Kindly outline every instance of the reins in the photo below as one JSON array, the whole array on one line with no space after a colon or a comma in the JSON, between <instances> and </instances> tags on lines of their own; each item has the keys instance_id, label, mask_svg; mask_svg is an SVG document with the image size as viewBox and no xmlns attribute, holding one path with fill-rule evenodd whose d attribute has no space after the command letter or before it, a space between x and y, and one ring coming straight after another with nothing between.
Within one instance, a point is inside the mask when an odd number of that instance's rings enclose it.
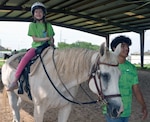
<instances>
[{"instance_id":1,"label":"reins","mask_svg":"<svg viewBox=\"0 0 150 122\"><path fill-rule=\"evenodd\" d=\"M66 86L61 79L57 69L56 64L54 58L54 49L53 51L53 56L52 57L54 66L58 77L61 83L65 89L74 100L75 100L75 98L70 92L67 88ZM80 103L79 101L78 103ZM77 102L77 101L76 100L76 102Z\"/></svg>"},{"instance_id":2,"label":"reins","mask_svg":"<svg viewBox=\"0 0 150 122\"><path fill-rule=\"evenodd\" d=\"M42 65L47 77L48 77L49 80L52 85L59 94L61 96L66 100L72 103L77 104L94 104L98 102L96 99L96 101L86 102L78 102L71 100L66 97L57 89L55 85L52 81L46 69L43 61L41 55L39 55ZM53 50L53 62L54 60L54 48ZM54 63L55 63L55 62L54 61Z\"/></svg>"},{"instance_id":3,"label":"reins","mask_svg":"<svg viewBox=\"0 0 150 122\"><path fill-rule=\"evenodd\" d=\"M57 88L51 79L46 69L42 58L41 55L39 55L42 65L47 77L48 77L49 80L52 85L59 94L61 96L66 100L72 103L77 104L94 104L101 101L103 105L104 104L107 104L107 100L106 102L105 98L117 97L121 97L121 95L120 94L108 95L104 95L102 92L102 88L100 76L98 77L100 84L100 89L99 89L96 79L96 73L99 69L100 72L100 68L98 67L100 64L104 65L113 66L115 67L119 65L117 64L111 64L100 62L98 58L96 61L96 66L92 66L95 68L91 69L94 71L92 71L88 80L89 82L92 77L94 80L95 85L98 92L98 97L99 99L95 101L85 102L80 102L71 100L64 96ZM56 49L53 49L53 53L52 57L55 68L58 76L62 84L66 90L70 95L70 96L74 99L73 95L70 92L66 87L62 81L57 70L56 64L54 58L54 50Z\"/></svg>"}]
</instances>

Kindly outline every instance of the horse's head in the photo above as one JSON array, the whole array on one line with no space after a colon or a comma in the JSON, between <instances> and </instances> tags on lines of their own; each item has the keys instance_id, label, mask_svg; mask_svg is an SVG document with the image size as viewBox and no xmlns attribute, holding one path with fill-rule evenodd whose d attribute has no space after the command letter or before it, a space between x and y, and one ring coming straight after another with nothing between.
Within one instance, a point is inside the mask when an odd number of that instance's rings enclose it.
<instances>
[{"instance_id":1,"label":"horse's head","mask_svg":"<svg viewBox=\"0 0 150 122\"><path fill-rule=\"evenodd\" d=\"M119 89L118 84L119 79L120 75L120 71L118 67L118 61L117 57L121 50L121 45L118 45L118 46L115 51L116 52L111 52L106 48L105 47L102 43L99 54L92 57L92 62L94 62L91 73L91 79L89 83L89 86L92 91L97 94L100 100L101 101L105 101L107 105L107 112L109 116L114 117L118 117L123 110L123 106Z\"/></svg>"}]
</instances>

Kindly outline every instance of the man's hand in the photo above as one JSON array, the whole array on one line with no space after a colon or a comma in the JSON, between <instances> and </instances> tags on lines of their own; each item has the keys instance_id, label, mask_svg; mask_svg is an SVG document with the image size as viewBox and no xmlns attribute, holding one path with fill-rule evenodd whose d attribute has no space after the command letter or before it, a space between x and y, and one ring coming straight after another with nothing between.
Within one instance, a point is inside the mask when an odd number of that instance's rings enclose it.
<instances>
[{"instance_id":1,"label":"man's hand","mask_svg":"<svg viewBox=\"0 0 150 122\"><path fill-rule=\"evenodd\" d=\"M142 107L142 111L143 117L142 115L142 120L145 120L146 119L148 115L148 111L147 111L146 107Z\"/></svg>"}]
</instances>

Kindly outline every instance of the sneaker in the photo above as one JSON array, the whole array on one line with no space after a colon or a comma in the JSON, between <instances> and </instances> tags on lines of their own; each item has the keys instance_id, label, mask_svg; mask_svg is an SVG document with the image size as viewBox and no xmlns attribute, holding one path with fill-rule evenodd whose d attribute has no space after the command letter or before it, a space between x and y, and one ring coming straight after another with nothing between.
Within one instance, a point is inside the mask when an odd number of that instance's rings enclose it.
<instances>
[{"instance_id":1,"label":"sneaker","mask_svg":"<svg viewBox=\"0 0 150 122\"><path fill-rule=\"evenodd\" d=\"M18 83L16 82L12 82L7 90L8 91L13 91L13 90L18 88Z\"/></svg>"}]
</instances>

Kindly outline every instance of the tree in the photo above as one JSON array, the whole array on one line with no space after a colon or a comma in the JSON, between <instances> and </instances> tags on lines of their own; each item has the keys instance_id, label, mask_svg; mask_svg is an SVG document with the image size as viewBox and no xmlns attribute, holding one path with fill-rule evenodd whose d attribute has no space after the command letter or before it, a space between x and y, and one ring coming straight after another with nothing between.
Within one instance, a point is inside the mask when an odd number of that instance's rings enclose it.
<instances>
[{"instance_id":1,"label":"tree","mask_svg":"<svg viewBox=\"0 0 150 122\"><path fill-rule=\"evenodd\" d=\"M70 44L68 44L64 42L59 42L58 45L59 50L60 49L71 48L75 48L73 47L78 48L82 48L94 50L98 50L99 48L99 46L97 45L92 45L91 43L80 41L82 42L78 41L77 42Z\"/></svg>"}]
</instances>

